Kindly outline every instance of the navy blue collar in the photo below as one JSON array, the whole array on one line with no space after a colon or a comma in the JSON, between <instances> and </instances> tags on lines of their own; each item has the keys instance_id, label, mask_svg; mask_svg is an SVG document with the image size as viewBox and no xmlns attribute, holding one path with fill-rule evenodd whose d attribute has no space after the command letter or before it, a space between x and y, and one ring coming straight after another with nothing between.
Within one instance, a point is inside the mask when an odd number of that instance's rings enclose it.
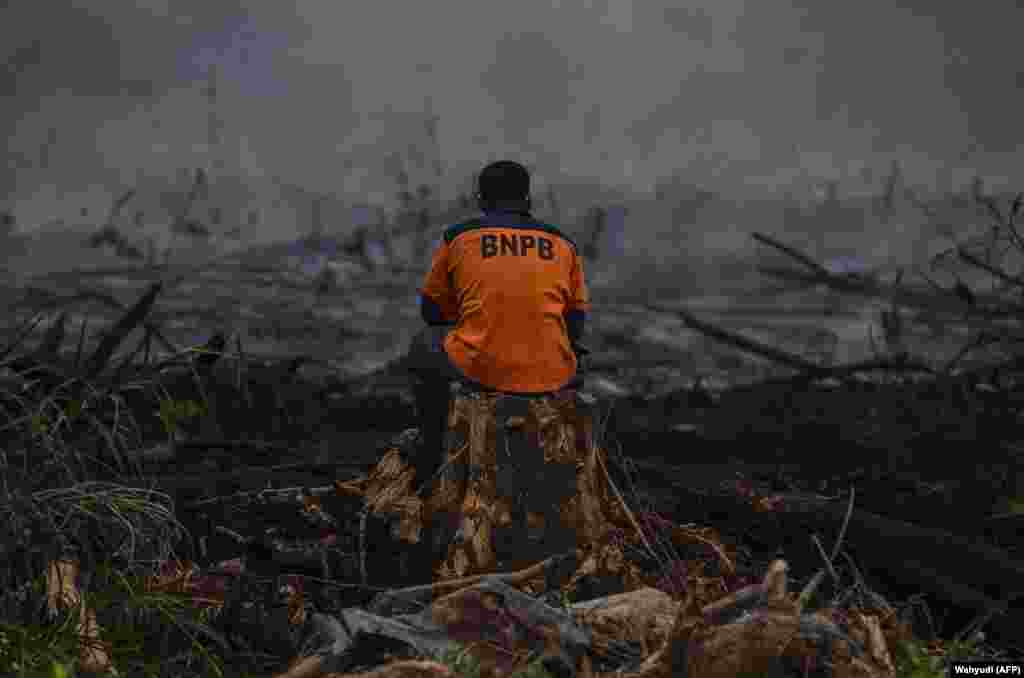
<instances>
[{"instance_id":1,"label":"navy blue collar","mask_svg":"<svg viewBox=\"0 0 1024 678\"><path fill-rule=\"evenodd\" d=\"M506 209L483 210L481 221L488 225L503 226L519 225L527 223L532 223L535 221L529 211Z\"/></svg>"}]
</instances>

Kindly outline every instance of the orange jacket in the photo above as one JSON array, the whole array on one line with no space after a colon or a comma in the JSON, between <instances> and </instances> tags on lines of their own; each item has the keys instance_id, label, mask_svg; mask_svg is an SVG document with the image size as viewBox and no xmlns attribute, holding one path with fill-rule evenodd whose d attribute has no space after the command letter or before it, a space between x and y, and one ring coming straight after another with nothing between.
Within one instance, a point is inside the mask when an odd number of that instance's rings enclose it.
<instances>
[{"instance_id":1,"label":"orange jacket","mask_svg":"<svg viewBox=\"0 0 1024 678\"><path fill-rule=\"evenodd\" d=\"M532 393L554 391L565 385L575 374L577 365L564 315L568 311L589 311L589 294L575 244L555 227L533 220L527 213L489 212L480 218L449 227L433 256L431 269L420 292L439 306L445 318L456 320L444 344L452 362L469 378L499 391Z\"/></svg>"}]
</instances>

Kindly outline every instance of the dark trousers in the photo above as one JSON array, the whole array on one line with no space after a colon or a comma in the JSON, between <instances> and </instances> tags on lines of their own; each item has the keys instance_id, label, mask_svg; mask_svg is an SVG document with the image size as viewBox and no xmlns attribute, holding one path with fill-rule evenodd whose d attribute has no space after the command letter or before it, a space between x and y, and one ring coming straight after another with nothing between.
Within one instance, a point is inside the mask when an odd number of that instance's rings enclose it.
<instances>
[{"instance_id":1,"label":"dark trousers","mask_svg":"<svg viewBox=\"0 0 1024 678\"><path fill-rule=\"evenodd\" d=\"M420 488L435 474L443 461L443 445L451 399L451 381L468 380L450 360L444 348L444 340L454 325L427 326L413 337L407 359L407 368L412 378L417 417L423 444L417 459L413 460L416 471L415 487Z\"/></svg>"}]
</instances>

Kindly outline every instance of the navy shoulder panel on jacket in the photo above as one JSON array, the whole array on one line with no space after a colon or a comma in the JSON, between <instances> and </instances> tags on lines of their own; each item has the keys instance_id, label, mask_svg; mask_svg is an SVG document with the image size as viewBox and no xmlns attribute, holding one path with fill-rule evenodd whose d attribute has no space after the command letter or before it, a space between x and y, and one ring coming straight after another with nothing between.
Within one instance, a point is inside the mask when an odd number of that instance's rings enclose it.
<instances>
[{"instance_id":1,"label":"navy shoulder panel on jacket","mask_svg":"<svg viewBox=\"0 0 1024 678\"><path fill-rule=\"evenodd\" d=\"M539 230L560 238L566 241L576 252L577 248L576 243L555 226L541 222L530 220L512 225L503 224L500 228L517 228L527 230ZM446 244L452 243L456 238L465 233L490 226L479 218L475 218L470 220L449 226L444 233L444 240Z\"/></svg>"}]
</instances>

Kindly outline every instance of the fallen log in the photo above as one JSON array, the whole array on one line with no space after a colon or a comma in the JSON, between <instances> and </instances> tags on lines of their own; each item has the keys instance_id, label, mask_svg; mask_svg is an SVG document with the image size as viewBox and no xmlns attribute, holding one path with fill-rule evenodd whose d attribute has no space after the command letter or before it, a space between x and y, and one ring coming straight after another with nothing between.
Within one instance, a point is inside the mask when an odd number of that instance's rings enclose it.
<instances>
[{"instance_id":1,"label":"fallen log","mask_svg":"<svg viewBox=\"0 0 1024 678\"><path fill-rule=\"evenodd\" d=\"M806 272L783 268L766 266L759 267L759 272L779 278L811 285L821 284L834 291L868 297L885 299L898 306L915 308L957 316L968 322L992 323L999 320L1018 320L1022 307L992 295L975 295L977 300L983 304L971 303L953 294L939 294L901 286L897 284L883 285L873 279L853 274L834 274L815 262L807 255L762 234L754 233L753 238L782 252L811 270Z\"/></svg>"},{"instance_id":2,"label":"fallen log","mask_svg":"<svg viewBox=\"0 0 1024 678\"><path fill-rule=\"evenodd\" d=\"M118 347L135 327L144 322L162 288L162 283L153 283L137 303L125 312L121 318L108 330L91 356L87 360L84 374L87 379L93 379L104 369Z\"/></svg>"},{"instance_id":3,"label":"fallen log","mask_svg":"<svg viewBox=\"0 0 1024 678\"><path fill-rule=\"evenodd\" d=\"M784 268L763 266L758 269L760 273L780 279L812 285L823 285L836 292L851 294L867 298L883 299L897 306L916 309L957 319L968 326L997 327L1019 327L1020 308L1003 303L997 308L970 305L952 296L948 298L923 289L887 287L872 281L828 274L822 275L805 273ZM992 305L1001 300L988 299Z\"/></svg>"},{"instance_id":4,"label":"fallen log","mask_svg":"<svg viewBox=\"0 0 1024 678\"><path fill-rule=\"evenodd\" d=\"M833 378L848 379L862 372L877 370L920 372L934 375L934 370L928 365L903 355L890 359L883 358L873 359L835 366L824 366L796 355L733 332L728 331L700 320L684 309L651 305L644 306L651 311L659 313L671 313L680 317L687 326L717 341L727 344L747 353L763 358L816 379Z\"/></svg>"},{"instance_id":5,"label":"fallen log","mask_svg":"<svg viewBox=\"0 0 1024 678\"><path fill-rule=\"evenodd\" d=\"M290 504L294 503L299 504L303 496L316 497L335 496L337 491L334 485L310 488L306 487L296 487L277 489L263 489L239 492L228 495L222 495L196 501L184 505L183 509L192 510L221 503L228 503L251 498L270 503Z\"/></svg>"}]
</instances>

